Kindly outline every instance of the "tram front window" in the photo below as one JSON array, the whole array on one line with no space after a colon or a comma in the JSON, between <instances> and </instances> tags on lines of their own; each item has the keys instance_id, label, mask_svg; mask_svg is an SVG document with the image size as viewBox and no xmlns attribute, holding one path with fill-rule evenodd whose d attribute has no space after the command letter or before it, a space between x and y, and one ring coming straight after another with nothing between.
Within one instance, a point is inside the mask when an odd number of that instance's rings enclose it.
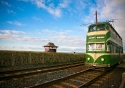
<instances>
[{"instance_id":1,"label":"tram front window","mask_svg":"<svg viewBox=\"0 0 125 88\"><path fill-rule=\"evenodd\" d=\"M105 25L103 24L101 25L97 25L97 31L102 30L106 29L105 28Z\"/></svg>"},{"instance_id":2,"label":"tram front window","mask_svg":"<svg viewBox=\"0 0 125 88\"><path fill-rule=\"evenodd\" d=\"M88 51L104 51L105 50L105 46L104 43L89 43L88 46Z\"/></svg>"},{"instance_id":3,"label":"tram front window","mask_svg":"<svg viewBox=\"0 0 125 88\"><path fill-rule=\"evenodd\" d=\"M91 26L89 28L89 32L98 31L106 30L105 29L105 24L101 24L97 25Z\"/></svg>"},{"instance_id":4,"label":"tram front window","mask_svg":"<svg viewBox=\"0 0 125 88\"><path fill-rule=\"evenodd\" d=\"M92 26L90 26L89 31L89 32L96 31L96 25Z\"/></svg>"}]
</instances>

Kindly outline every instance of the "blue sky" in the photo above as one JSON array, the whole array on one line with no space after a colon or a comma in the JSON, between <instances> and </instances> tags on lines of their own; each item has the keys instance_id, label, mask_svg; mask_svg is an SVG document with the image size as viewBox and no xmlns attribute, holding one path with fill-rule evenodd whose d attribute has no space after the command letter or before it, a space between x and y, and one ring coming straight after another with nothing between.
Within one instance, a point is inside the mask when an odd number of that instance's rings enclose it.
<instances>
[{"instance_id":1,"label":"blue sky","mask_svg":"<svg viewBox=\"0 0 125 88\"><path fill-rule=\"evenodd\" d=\"M124 37L125 33L125 16L124 18L125 10L125 0L74 0L0 0L0 50L19 50L34 51L44 51L44 49L42 46L46 45L49 41L60 47L56 50L59 52L85 52L86 48L85 46L86 44L86 37L87 29L88 25L84 25L82 24L94 23L95 21L95 12L97 9L98 13L98 20L100 21L104 21L108 20L115 19L114 26L123 39L123 43L124 47L125 47L125 41Z\"/></svg>"}]
</instances>

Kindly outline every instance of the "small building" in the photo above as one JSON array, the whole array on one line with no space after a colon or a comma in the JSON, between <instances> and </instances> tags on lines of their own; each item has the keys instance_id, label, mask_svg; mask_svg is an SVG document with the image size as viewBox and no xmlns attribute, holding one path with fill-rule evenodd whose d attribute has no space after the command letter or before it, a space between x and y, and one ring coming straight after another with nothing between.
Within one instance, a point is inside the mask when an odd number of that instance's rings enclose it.
<instances>
[{"instance_id":1,"label":"small building","mask_svg":"<svg viewBox=\"0 0 125 88\"><path fill-rule=\"evenodd\" d=\"M45 52L56 52L56 50L58 47L59 46L55 46L54 43L49 42L47 45L43 46L45 48Z\"/></svg>"}]
</instances>

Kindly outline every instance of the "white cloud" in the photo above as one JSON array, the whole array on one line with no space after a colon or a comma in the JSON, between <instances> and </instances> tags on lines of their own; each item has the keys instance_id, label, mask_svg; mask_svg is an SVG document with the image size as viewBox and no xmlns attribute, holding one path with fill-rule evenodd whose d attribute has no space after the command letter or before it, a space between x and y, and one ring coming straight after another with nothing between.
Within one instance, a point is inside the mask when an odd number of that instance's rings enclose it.
<instances>
[{"instance_id":1,"label":"white cloud","mask_svg":"<svg viewBox=\"0 0 125 88\"><path fill-rule=\"evenodd\" d=\"M54 7L54 3L47 3L47 2L49 1L41 0L21 0L19 1L30 2L34 4L39 8L42 8L49 12L51 14L55 16L56 17L61 17L62 15L62 13L61 9L64 8L68 7L68 5L70 1L68 0L63 0L61 4L60 2L57 7ZM48 4L49 5L44 4L46 3Z\"/></svg>"},{"instance_id":2,"label":"white cloud","mask_svg":"<svg viewBox=\"0 0 125 88\"><path fill-rule=\"evenodd\" d=\"M41 51L44 51L44 48L42 46L46 45L48 42L52 42L56 45L60 47L59 48L58 50L60 51L64 51L66 50L70 52L73 51L85 52L85 38L81 36L70 36L68 35L72 32L71 30L67 30L62 32L61 30L60 32L53 30L47 30L49 29L41 31L41 35L46 34L47 34L47 35L37 38L39 37L36 37L28 36L28 34L22 31L10 30L0 30L0 40L8 40L14 42L12 41L16 41L16 43L20 42L19 46L18 47L13 45L11 47L15 48L13 49L22 50L38 50L42 48L43 50ZM5 47L6 46L2 46L0 45L1 47ZM26 43L29 43L27 46ZM30 47L25 47L28 46Z\"/></svg>"},{"instance_id":3,"label":"white cloud","mask_svg":"<svg viewBox=\"0 0 125 88\"><path fill-rule=\"evenodd\" d=\"M32 3L37 5L37 7L42 8L43 8L49 12L51 14L57 17L61 17L61 10L57 8L55 8L51 6L46 6L43 0L33 0Z\"/></svg>"},{"instance_id":4,"label":"white cloud","mask_svg":"<svg viewBox=\"0 0 125 88\"><path fill-rule=\"evenodd\" d=\"M70 2L70 0L63 0L62 3L59 4L60 8L64 8L68 7L68 6Z\"/></svg>"},{"instance_id":5,"label":"white cloud","mask_svg":"<svg viewBox=\"0 0 125 88\"><path fill-rule=\"evenodd\" d=\"M40 42L45 41L47 40L45 39L43 39L35 37L27 36L25 32L21 31L11 30L0 30L0 39L5 40L9 40L14 41L18 40L19 41L24 41L33 42L37 42L42 41Z\"/></svg>"},{"instance_id":6,"label":"white cloud","mask_svg":"<svg viewBox=\"0 0 125 88\"><path fill-rule=\"evenodd\" d=\"M56 8L57 9L50 8L52 7L48 7L46 8L48 12L57 17L61 17L62 14L60 9Z\"/></svg>"},{"instance_id":7,"label":"white cloud","mask_svg":"<svg viewBox=\"0 0 125 88\"><path fill-rule=\"evenodd\" d=\"M11 7L11 4L7 3L9 2L1 1L2 4L7 6Z\"/></svg>"},{"instance_id":8,"label":"white cloud","mask_svg":"<svg viewBox=\"0 0 125 88\"><path fill-rule=\"evenodd\" d=\"M60 46L65 46L70 48L73 47L83 47L83 44L85 47L85 43L86 39L82 36L76 36L68 35L74 31L70 30L67 30L62 32L58 32L53 30L43 30L42 32L46 34L47 34L47 38L49 38L49 40L56 43Z\"/></svg>"},{"instance_id":9,"label":"white cloud","mask_svg":"<svg viewBox=\"0 0 125 88\"><path fill-rule=\"evenodd\" d=\"M26 33L22 31L12 30L0 30L0 33L3 34L26 34Z\"/></svg>"},{"instance_id":10,"label":"white cloud","mask_svg":"<svg viewBox=\"0 0 125 88\"><path fill-rule=\"evenodd\" d=\"M12 10L7 10L8 13L16 14L17 13Z\"/></svg>"},{"instance_id":11,"label":"white cloud","mask_svg":"<svg viewBox=\"0 0 125 88\"><path fill-rule=\"evenodd\" d=\"M31 18L37 21L42 22L42 19L39 18L35 16L34 16Z\"/></svg>"},{"instance_id":12,"label":"white cloud","mask_svg":"<svg viewBox=\"0 0 125 88\"><path fill-rule=\"evenodd\" d=\"M18 26L24 26L26 24L23 24L17 21L5 21L9 24L10 24Z\"/></svg>"}]
</instances>

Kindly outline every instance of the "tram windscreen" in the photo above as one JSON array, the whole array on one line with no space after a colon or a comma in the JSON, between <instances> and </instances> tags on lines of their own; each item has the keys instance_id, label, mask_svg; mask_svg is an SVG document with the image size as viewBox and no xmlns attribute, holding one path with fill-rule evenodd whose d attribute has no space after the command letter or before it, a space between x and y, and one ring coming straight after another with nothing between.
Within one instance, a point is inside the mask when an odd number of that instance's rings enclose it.
<instances>
[{"instance_id":1,"label":"tram windscreen","mask_svg":"<svg viewBox=\"0 0 125 88\"><path fill-rule=\"evenodd\" d=\"M89 31L89 32L96 31L96 25L92 26L90 26Z\"/></svg>"},{"instance_id":2,"label":"tram windscreen","mask_svg":"<svg viewBox=\"0 0 125 88\"><path fill-rule=\"evenodd\" d=\"M88 46L88 51L104 51L105 50L105 46L104 43L89 43Z\"/></svg>"},{"instance_id":3,"label":"tram windscreen","mask_svg":"<svg viewBox=\"0 0 125 88\"><path fill-rule=\"evenodd\" d=\"M98 31L105 30L105 24L100 24L98 25L94 25L89 27L89 32Z\"/></svg>"},{"instance_id":4,"label":"tram windscreen","mask_svg":"<svg viewBox=\"0 0 125 88\"><path fill-rule=\"evenodd\" d=\"M100 30L104 30L105 29L105 25L103 24L101 25L97 25L97 31Z\"/></svg>"}]
</instances>

